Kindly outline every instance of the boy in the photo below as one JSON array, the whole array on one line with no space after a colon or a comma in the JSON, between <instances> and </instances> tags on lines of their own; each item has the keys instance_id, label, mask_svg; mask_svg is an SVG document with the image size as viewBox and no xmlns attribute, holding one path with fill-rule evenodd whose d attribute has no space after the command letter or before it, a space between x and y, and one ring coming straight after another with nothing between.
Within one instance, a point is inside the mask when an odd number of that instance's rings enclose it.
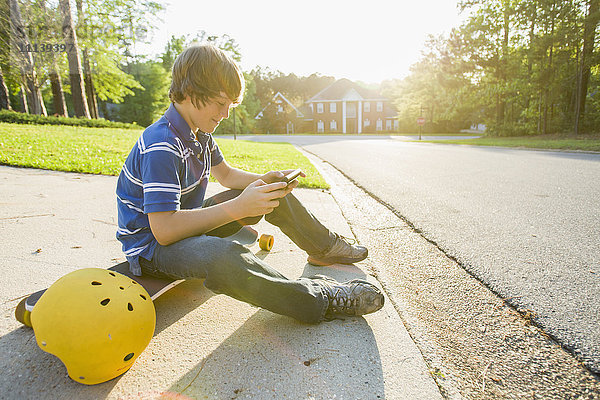
<instances>
[{"instance_id":1,"label":"boy","mask_svg":"<svg viewBox=\"0 0 600 400\"><path fill-rule=\"evenodd\" d=\"M169 96L172 103L164 116L145 130L127 158L118 180L117 193L119 227L117 234L134 275L145 273L177 279L201 278L208 289L307 323L317 323L325 320L374 312L383 307L384 297L377 287L363 280L354 280L342 283L321 275L311 278L288 279L270 267L245 247L225 238L239 230L243 225L257 223L264 215L267 221L277 226L296 244L309 254L308 262L318 265L359 262L367 257L367 248L352 245L322 225L291 193L298 183L295 179L290 185L278 181L289 171L272 171L262 175L250 173L229 166L211 135L222 119L228 118L230 107L238 105L242 101L245 79L236 64L220 50L210 45L189 47L174 62ZM204 199L210 173L223 185L231 189L208 199Z\"/></svg>"}]
</instances>

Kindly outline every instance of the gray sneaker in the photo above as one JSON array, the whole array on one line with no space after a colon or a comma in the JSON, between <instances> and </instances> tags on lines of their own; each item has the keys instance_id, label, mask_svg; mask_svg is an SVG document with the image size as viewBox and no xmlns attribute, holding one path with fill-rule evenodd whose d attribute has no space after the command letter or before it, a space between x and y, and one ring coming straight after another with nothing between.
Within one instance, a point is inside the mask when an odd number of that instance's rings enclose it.
<instances>
[{"instance_id":1,"label":"gray sneaker","mask_svg":"<svg viewBox=\"0 0 600 400\"><path fill-rule=\"evenodd\" d=\"M322 254L315 254L309 255L307 261L311 264L319 266L325 266L338 263L345 264L350 264L364 260L368 255L368 249L363 246L356 245L356 240L354 239L347 238L336 233L336 239L332 247L326 252Z\"/></svg>"},{"instance_id":2,"label":"gray sneaker","mask_svg":"<svg viewBox=\"0 0 600 400\"><path fill-rule=\"evenodd\" d=\"M341 283L329 277L321 275L316 275L312 279L320 284L329 301L329 305L324 316L326 320L337 319L343 319L344 317L359 316L375 312L382 308L384 304L384 297L381 291L374 285L364 280L356 279L347 282Z\"/></svg>"}]
</instances>

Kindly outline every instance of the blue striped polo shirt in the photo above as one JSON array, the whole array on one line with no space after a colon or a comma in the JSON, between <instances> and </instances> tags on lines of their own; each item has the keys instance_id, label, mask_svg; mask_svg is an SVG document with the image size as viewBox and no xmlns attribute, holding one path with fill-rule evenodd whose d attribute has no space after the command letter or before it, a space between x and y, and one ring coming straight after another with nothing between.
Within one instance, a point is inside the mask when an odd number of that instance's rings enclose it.
<instances>
[{"instance_id":1,"label":"blue striped polo shirt","mask_svg":"<svg viewBox=\"0 0 600 400\"><path fill-rule=\"evenodd\" d=\"M210 168L222 162L224 158L218 146L211 135L200 132L196 136L172 104L158 121L146 128L137 141L126 160L118 179L116 192L117 196L118 222L117 238L122 244L122 248L130 265L131 272L136 275L141 275L139 256L151 261L155 249L158 243L150 230L148 213L200 208L202 206L208 183Z\"/></svg>"}]
</instances>

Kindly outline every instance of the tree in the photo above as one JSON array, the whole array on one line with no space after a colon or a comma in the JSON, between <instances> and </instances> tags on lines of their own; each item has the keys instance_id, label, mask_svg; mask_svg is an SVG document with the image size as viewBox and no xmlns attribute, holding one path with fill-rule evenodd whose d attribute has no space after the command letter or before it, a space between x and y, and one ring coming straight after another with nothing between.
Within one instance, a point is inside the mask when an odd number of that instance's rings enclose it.
<instances>
[{"instance_id":1,"label":"tree","mask_svg":"<svg viewBox=\"0 0 600 400\"><path fill-rule=\"evenodd\" d=\"M31 107L31 112L38 115L47 115L46 109L43 101L32 54L32 47L22 22L20 8L17 0L8 0L10 17L11 29L16 47L17 51L13 51L16 55L16 62L20 64L25 93Z\"/></svg>"},{"instance_id":2,"label":"tree","mask_svg":"<svg viewBox=\"0 0 600 400\"><path fill-rule=\"evenodd\" d=\"M453 30L448 38L440 37L430 37L426 44L426 48L420 61L411 66L411 74L403 80L392 82L387 82L383 87L382 92L393 101L399 111L399 127L401 131L412 132L416 129L416 117L423 116L428 121L425 127L426 131L433 132L450 132L466 128L473 122L477 122L476 111L479 107L472 93L474 88L471 82L474 78L473 73L473 65L467 61L462 53L464 39L459 31Z\"/></svg>"},{"instance_id":3,"label":"tree","mask_svg":"<svg viewBox=\"0 0 600 400\"><path fill-rule=\"evenodd\" d=\"M131 94L131 89L142 87L125 71L129 63L141 61L143 57L133 56L136 42L148 42L147 35L154 29L156 18L165 7L157 2L145 0L140 1L132 0L76 0L77 16L77 23L76 28L80 47L86 94L91 115L95 119L98 115L98 99L102 101L111 100L117 103L123 100L123 96Z\"/></svg>"},{"instance_id":4,"label":"tree","mask_svg":"<svg viewBox=\"0 0 600 400\"><path fill-rule=\"evenodd\" d=\"M92 72L91 70L89 56L87 48L84 46L82 49L82 56L84 79L84 83L87 102L90 113L90 117L97 119L98 117L98 105L96 99L96 94L92 77ZM83 0L76 0L76 4L78 19L78 23L87 36L87 25L86 27L83 6Z\"/></svg>"},{"instance_id":5,"label":"tree","mask_svg":"<svg viewBox=\"0 0 600 400\"><path fill-rule=\"evenodd\" d=\"M167 44L163 53L160 57L162 63L165 70L170 72L177 56L185 49L186 45L186 40L185 36L175 37L177 36L172 35Z\"/></svg>"},{"instance_id":6,"label":"tree","mask_svg":"<svg viewBox=\"0 0 600 400\"><path fill-rule=\"evenodd\" d=\"M0 67L0 110L5 110L3 109L12 110L12 108L10 104L10 101L8 89L3 76L2 70Z\"/></svg>"},{"instance_id":7,"label":"tree","mask_svg":"<svg viewBox=\"0 0 600 400\"><path fill-rule=\"evenodd\" d=\"M595 37L595 32L600 19L599 4L599 0L588 0L588 9L584 23L583 46L578 70L577 89L575 116L574 133L578 134L580 130L581 121L584 115L588 87L591 70L592 59L592 55L594 47Z\"/></svg>"},{"instance_id":8,"label":"tree","mask_svg":"<svg viewBox=\"0 0 600 400\"><path fill-rule=\"evenodd\" d=\"M134 88L131 94L125 97L118 112L117 119L123 122L136 123L145 127L150 125L161 116L169 105L169 100L167 95L169 84L168 76L161 63L154 61L132 63L127 67L132 76L142 85L138 88Z\"/></svg>"},{"instance_id":9,"label":"tree","mask_svg":"<svg viewBox=\"0 0 600 400\"><path fill-rule=\"evenodd\" d=\"M10 51L8 52L0 52L0 109L6 109L11 110L10 94L5 79L5 73L6 69L9 64L9 57ZM8 1L2 0L0 3L0 45L6 49L11 47L10 38L10 29L9 6Z\"/></svg>"},{"instance_id":10,"label":"tree","mask_svg":"<svg viewBox=\"0 0 600 400\"><path fill-rule=\"evenodd\" d=\"M83 75L76 33L74 27L69 0L59 0L59 4L63 23L62 30L67 48L67 55L69 66L69 73L74 106L76 116L81 117L90 118L89 110L86 97Z\"/></svg>"},{"instance_id":11,"label":"tree","mask_svg":"<svg viewBox=\"0 0 600 400\"><path fill-rule=\"evenodd\" d=\"M315 73L307 77L299 77L292 73L287 75L280 71L273 71L267 67L263 67L257 66L250 72L256 84L256 88L257 96L263 106L269 102L277 92L280 92L293 103L298 106L323 89L335 82L335 78L328 76L321 76Z\"/></svg>"},{"instance_id":12,"label":"tree","mask_svg":"<svg viewBox=\"0 0 600 400\"><path fill-rule=\"evenodd\" d=\"M54 115L68 117L68 112L64 94L63 86L59 63L60 58L55 51L50 51L41 53L41 61L48 66L48 77L50 81L53 103ZM41 33L38 37L40 43L53 44L60 43L60 14L55 10L49 10L46 6L45 0L39 0L39 6L41 13L38 13L36 24Z\"/></svg>"},{"instance_id":13,"label":"tree","mask_svg":"<svg viewBox=\"0 0 600 400\"><path fill-rule=\"evenodd\" d=\"M392 84L396 104L400 107L401 123L422 102L432 103L436 113L428 109L430 120L437 120L438 126L444 121L447 126L460 126L461 121L485 122L491 135L510 135L560 132L580 127L584 117L591 122L600 120L596 93L599 61L598 52L594 45L596 31L599 21L598 0L464 0L459 3L462 12L470 12L465 23L440 40L434 47L430 46L405 80ZM592 106L589 111L586 102Z\"/></svg>"}]
</instances>

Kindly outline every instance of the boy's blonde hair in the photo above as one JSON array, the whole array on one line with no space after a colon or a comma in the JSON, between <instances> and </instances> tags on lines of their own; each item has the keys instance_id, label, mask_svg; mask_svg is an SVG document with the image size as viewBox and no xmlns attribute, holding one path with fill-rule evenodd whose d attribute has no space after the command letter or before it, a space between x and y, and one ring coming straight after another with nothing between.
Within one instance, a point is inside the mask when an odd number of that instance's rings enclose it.
<instances>
[{"instance_id":1,"label":"boy's blonde hair","mask_svg":"<svg viewBox=\"0 0 600 400\"><path fill-rule=\"evenodd\" d=\"M205 106L209 100L219 97L223 91L234 104L240 104L243 98L245 83L244 76L234 61L221 50L209 44L191 46L185 50L176 58L172 70L172 82L169 91L169 97L172 102L182 103L188 95L191 101L198 108L200 103Z\"/></svg>"}]
</instances>

